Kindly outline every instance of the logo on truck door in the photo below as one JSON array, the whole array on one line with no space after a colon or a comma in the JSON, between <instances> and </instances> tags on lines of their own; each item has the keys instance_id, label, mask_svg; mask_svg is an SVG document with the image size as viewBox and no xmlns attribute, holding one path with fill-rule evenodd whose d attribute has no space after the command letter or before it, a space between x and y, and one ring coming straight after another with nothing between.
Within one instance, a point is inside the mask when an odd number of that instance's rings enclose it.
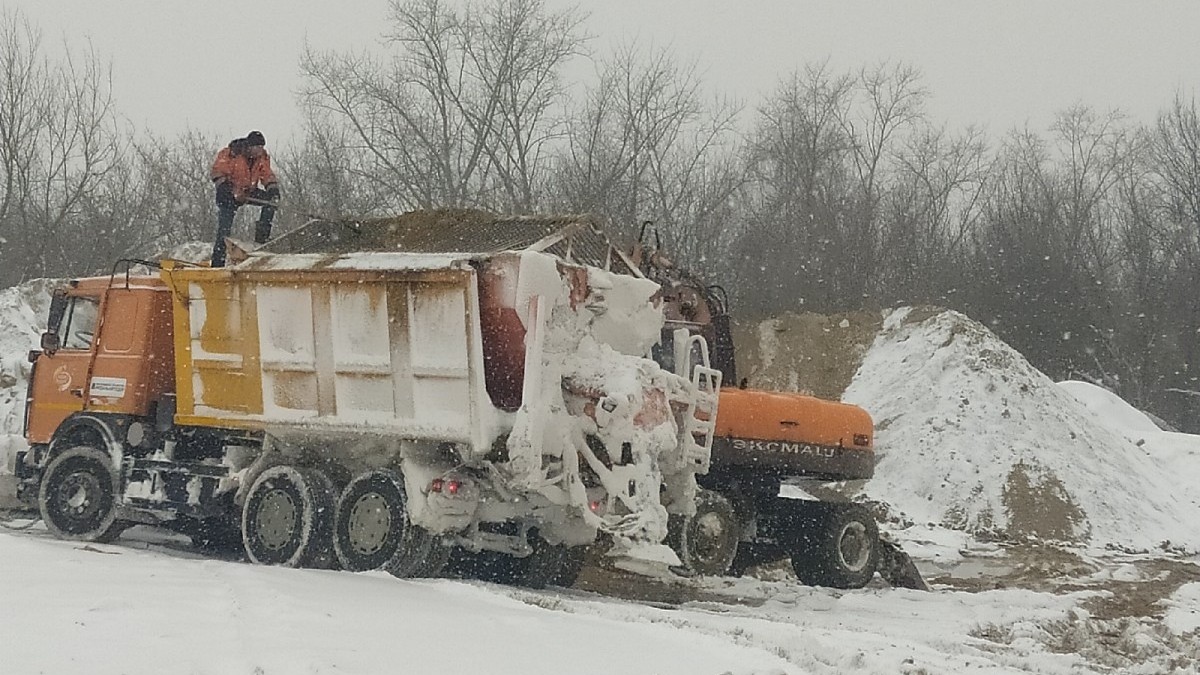
<instances>
[{"instance_id":1,"label":"logo on truck door","mask_svg":"<svg viewBox=\"0 0 1200 675\"><path fill-rule=\"evenodd\" d=\"M67 390L72 385L72 376L68 369L68 365L64 364L57 367L53 373L53 379L58 391L62 392Z\"/></svg>"}]
</instances>

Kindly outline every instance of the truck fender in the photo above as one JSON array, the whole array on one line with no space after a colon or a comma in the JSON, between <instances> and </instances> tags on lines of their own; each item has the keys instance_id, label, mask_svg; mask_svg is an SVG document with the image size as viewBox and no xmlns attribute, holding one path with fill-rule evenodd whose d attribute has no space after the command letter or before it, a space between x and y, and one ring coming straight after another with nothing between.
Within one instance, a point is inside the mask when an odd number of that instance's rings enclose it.
<instances>
[{"instance_id":1,"label":"truck fender","mask_svg":"<svg viewBox=\"0 0 1200 675\"><path fill-rule=\"evenodd\" d=\"M250 488L262 473L272 467L284 463L283 455L268 444L264 444L264 448L257 458L237 476L239 482L234 497L234 503L240 510L244 505Z\"/></svg>"},{"instance_id":2,"label":"truck fender","mask_svg":"<svg viewBox=\"0 0 1200 675\"><path fill-rule=\"evenodd\" d=\"M60 453L78 444L91 444L98 449L108 453L112 460L114 467L120 467L124 456L124 445L118 438L108 420L97 416L85 414L76 414L64 421L55 432L42 463L44 468Z\"/></svg>"}]
</instances>

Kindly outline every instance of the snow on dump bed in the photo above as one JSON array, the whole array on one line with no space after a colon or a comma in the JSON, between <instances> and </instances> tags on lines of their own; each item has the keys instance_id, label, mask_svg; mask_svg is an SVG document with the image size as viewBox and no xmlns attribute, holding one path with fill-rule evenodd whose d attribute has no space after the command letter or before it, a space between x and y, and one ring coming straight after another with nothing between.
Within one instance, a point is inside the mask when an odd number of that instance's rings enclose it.
<instances>
[{"instance_id":1,"label":"snow on dump bed","mask_svg":"<svg viewBox=\"0 0 1200 675\"><path fill-rule=\"evenodd\" d=\"M332 255L326 254L251 255L247 260L237 266L237 270L273 271L328 270L346 270L353 271L376 270L386 271L393 270L418 271L455 268L471 257L471 254L448 253L429 254L421 253L365 252Z\"/></svg>"},{"instance_id":2,"label":"snow on dump bed","mask_svg":"<svg viewBox=\"0 0 1200 675\"><path fill-rule=\"evenodd\" d=\"M1017 537L1026 535L1144 551L1164 547L1200 551L1200 513L1193 487L1182 489L1173 472L1179 471L1145 442L1140 444L1101 423L1080 401L1044 375L982 325L952 311L937 313L906 308L890 312L843 399L866 408L876 420L878 462L874 478L866 487L867 494L890 505L891 515L920 523L936 523L975 533L994 533Z\"/></svg>"}]
</instances>

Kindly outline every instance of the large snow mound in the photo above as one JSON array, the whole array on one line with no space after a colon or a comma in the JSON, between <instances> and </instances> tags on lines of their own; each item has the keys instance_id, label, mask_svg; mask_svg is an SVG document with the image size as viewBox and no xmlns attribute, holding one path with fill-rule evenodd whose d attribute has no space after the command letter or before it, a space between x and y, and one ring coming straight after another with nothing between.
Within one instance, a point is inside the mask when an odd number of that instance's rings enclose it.
<instances>
[{"instance_id":1,"label":"large snow mound","mask_svg":"<svg viewBox=\"0 0 1200 675\"><path fill-rule=\"evenodd\" d=\"M1028 536L1129 550L1173 549L1200 550L1200 504L1176 488L1181 465L1195 475L1196 455L1170 448L1172 443L1190 445L1196 438L1154 431L1139 423L1135 434L1154 434L1162 441L1155 449L1106 424L1080 400L1045 376L984 326L957 312L904 308L889 313L843 399L864 407L874 416L877 425L875 478L865 487L868 495L887 504L901 522L933 523L971 532L1016 538Z\"/></svg>"}]
</instances>

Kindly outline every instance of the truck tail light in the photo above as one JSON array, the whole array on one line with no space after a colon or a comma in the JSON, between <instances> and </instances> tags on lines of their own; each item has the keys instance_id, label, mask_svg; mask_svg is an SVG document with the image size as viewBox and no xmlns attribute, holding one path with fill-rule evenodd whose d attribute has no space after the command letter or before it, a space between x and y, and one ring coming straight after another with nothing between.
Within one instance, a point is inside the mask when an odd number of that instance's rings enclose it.
<instances>
[{"instance_id":1,"label":"truck tail light","mask_svg":"<svg viewBox=\"0 0 1200 675\"><path fill-rule=\"evenodd\" d=\"M439 493L444 493L452 496L456 495L463 489L464 485L462 481L456 479L436 478L430 482L430 492Z\"/></svg>"}]
</instances>

